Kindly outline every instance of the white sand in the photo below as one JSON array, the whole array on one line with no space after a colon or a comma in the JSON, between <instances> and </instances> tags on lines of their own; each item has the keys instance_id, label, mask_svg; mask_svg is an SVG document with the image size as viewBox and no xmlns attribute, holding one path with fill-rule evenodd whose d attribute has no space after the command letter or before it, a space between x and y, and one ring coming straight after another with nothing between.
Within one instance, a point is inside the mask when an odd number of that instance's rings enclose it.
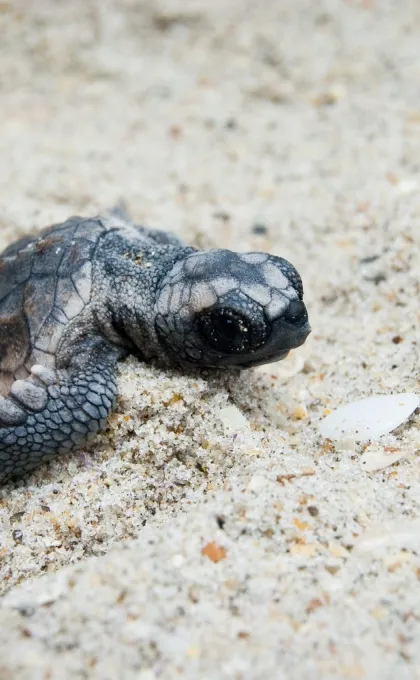
<instances>
[{"instance_id":1,"label":"white sand","mask_svg":"<svg viewBox=\"0 0 420 680\"><path fill-rule=\"evenodd\" d=\"M28 479L0 490L1 571L4 595L0 609L0 680L74 678L154 680L353 679L409 680L420 677L420 435L418 415L378 443L380 457L388 452L398 462L370 473L363 462L372 450L347 440L334 447L317 436L317 423L327 409L371 394L419 390L420 208L420 6L418 1L198 0L21 1L0 3L1 66L0 81L0 247L22 233L76 213L93 214L124 198L137 221L173 229L194 245L270 251L288 257L302 273L313 332L306 345L285 362L238 375L182 376L127 361L120 369L120 401L107 429L88 450L42 467ZM268 236L254 235L252 225L266 224Z\"/></svg>"}]
</instances>

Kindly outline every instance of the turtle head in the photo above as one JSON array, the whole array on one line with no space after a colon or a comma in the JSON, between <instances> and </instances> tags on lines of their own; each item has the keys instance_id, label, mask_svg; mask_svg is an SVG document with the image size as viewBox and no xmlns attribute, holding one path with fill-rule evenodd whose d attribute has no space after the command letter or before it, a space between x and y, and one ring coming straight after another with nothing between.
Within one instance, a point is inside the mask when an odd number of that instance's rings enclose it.
<instances>
[{"instance_id":1,"label":"turtle head","mask_svg":"<svg viewBox=\"0 0 420 680\"><path fill-rule=\"evenodd\" d=\"M202 367L235 367L244 368L277 361L286 357L290 350L303 344L310 332L307 312L303 299L303 289L301 279L295 268L287 260L262 253L251 253L241 254L226 250L210 250L191 253L177 262L161 282L156 303L155 328L162 351L172 363Z\"/></svg>"}]
</instances>

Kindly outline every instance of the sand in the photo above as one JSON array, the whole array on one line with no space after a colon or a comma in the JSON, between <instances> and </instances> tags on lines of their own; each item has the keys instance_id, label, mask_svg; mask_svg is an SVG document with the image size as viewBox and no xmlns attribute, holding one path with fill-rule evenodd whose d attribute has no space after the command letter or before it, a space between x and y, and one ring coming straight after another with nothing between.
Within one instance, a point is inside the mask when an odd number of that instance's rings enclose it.
<instances>
[{"instance_id":1,"label":"sand","mask_svg":"<svg viewBox=\"0 0 420 680\"><path fill-rule=\"evenodd\" d=\"M418 415L370 447L346 438L335 444L321 438L316 427L329 409L369 395L419 390L420 154L420 7L417 1L204 0L25 2L0 2L1 65L0 90L0 248L19 235L75 214L97 214L123 198L137 222L171 229L196 246L269 251L292 260L302 274L313 333L306 344L283 362L247 372L182 375L128 360L119 367L119 401L106 429L87 450L58 460L0 491L1 573L0 630L0 679L78 678L155 680L354 679L409 680L420 677L420 432ZM378 471L366 470L366 456L378 454L391 460Z\"/></svg>"}]
</instances>

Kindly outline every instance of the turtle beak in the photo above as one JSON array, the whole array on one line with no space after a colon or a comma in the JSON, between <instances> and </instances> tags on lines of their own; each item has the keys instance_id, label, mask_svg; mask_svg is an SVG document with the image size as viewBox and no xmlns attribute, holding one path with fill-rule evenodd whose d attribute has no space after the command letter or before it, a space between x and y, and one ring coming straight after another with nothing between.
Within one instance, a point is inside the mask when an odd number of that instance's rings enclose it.
<instances>
[{"instance_id":1,"label":"turtle beak","mask_svg":"<svg viewBox=\"0 0 420 680\"><path fill-rule=\"evenodd\" d=\"M272 322L272 330L267 340L264 345L245 357L237 355L237 363L233 356L223 358L218 364L219 366L225 364L230 366L234 365L240 368L246 368L258 366L279 361L285 358L288 354L290 350L295 349L304 344L311 331L305 308L305 313L301 318L299 322L287 320L281 317Z\"/></svg>"}]
</instances>

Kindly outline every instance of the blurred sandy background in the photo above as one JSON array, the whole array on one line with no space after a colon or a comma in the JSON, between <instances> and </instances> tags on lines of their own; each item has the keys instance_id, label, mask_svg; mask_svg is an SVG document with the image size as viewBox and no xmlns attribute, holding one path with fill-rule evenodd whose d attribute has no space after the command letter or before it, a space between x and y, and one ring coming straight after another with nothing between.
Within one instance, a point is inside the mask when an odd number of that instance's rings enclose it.
<instances>
[{"instance_id":1,"label":"blurred sandy background","mask_svg":"<svg viewBox=\"0 0 420 680\"><path fill-rule=\"evenodd\" d=\"M0 1L0 248L21 234L75 214L97 214L123 197L136 221L173 230L196 246L269 251L289 258L302 273L313 332L306 345L285 362L246 373L187 377L127 361L120 369L120 399L107 429L88 450L45 466L24 481L0 490L0 551L3 597L0 608L0 678L192 679L356 679L407 680L420 677L420 433L418 416L368 450L348 440L336 446L319 438L316 425L327 409L370 394L418 390L420 269L420 6L417 0L263 0L122 0ZM401 453L398 462L369 472L369 455L384 456Z\"/></svg>"}]
</instances>

